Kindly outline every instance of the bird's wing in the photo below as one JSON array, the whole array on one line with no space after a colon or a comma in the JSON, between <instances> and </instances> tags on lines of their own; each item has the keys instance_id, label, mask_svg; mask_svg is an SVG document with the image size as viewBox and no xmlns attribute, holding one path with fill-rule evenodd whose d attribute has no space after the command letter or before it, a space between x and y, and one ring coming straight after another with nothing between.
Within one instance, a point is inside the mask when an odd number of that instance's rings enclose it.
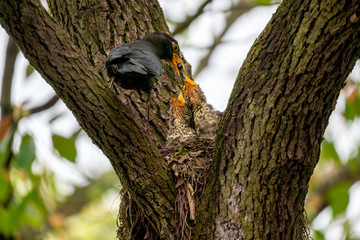
<instances>
[{"instance_id":1,"label":"bird's wing","mask_svg":"<svg viewBox=\"0 0 360 240\"><path fill-rule=\"evenodd\" d=\"M118 45L112 49L107 57L105 64L106 67L110 65L110 64L114 64L125 61L129 58L125 55L128 55L132 51L130 47L125 44L122 44Z\"/></svg>"},{"instance_id":2,"label":"bird's wing","mask_svg":"<svg viewBox=\"0 0 360 240\"><path fill-rule=\"evenodd\" d=\"M131 60L145 67L150 74L158 76L161 75L162 71L162 67L161 62L158 56L153 52L149 50L137 48L136 49L132 49L131 53L127 54L130 56Z\"/></svg>"},{"instance_id":3,"label":"bird's wing","mask_svg":"<svg viewBox=\"0 0 360 240\"><path fill-rule=\"evenodd\" d=\"M126 44L121 44L112 49L109 54L106 61L105 66L107 67L112 64L116 64L121 63L127 66L124 70L127 71L134 71L143 74L149 73L153 75L161 75L162 70L162 66L159 57L152 51L146 47L143 49L139 46L133 46Z\"/></svg>"}]
</instances>

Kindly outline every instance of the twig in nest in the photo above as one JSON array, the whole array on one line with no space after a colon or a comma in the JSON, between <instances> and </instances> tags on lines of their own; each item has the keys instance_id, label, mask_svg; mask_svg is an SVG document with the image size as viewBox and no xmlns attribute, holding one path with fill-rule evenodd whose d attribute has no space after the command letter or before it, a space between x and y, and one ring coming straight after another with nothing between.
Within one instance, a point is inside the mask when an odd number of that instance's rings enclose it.
<instances>
[{"instance_id":1,"label":"twig in nest","mask_svg":"<svg viewBox=\"0 0 360 240\"><path fill-rule=\"evenodd\" d=\"M186 193L188 201L189 206L190 218L190 219L194 221L195 219L195 203L193 198L194 192L194 191L190 183L187 182L186 185Z\"/></svg>"}]
</instances>

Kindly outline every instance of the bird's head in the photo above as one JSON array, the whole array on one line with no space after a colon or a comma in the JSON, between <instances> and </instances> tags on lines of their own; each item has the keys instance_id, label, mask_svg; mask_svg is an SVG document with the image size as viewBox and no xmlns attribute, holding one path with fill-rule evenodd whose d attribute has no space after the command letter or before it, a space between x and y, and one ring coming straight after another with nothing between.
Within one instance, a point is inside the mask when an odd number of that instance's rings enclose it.
<instances>
[{"instance_id":1,"label":"bird's head","mask_svg":"<svg viewBox=\"0 0 360 240\"><path fill-rule=\"evenodd\" d=\"M161 32L154 32L154 33L147 35L141 39L150 42L154 47L154 49L157 55L162 59L168 60L169 62L174 68L180 77L180 73L179 70L181 70L184 66L184 65L180 57L180 49L178 43L173 37L168 34Z\"/></svg>"}]
</instances>

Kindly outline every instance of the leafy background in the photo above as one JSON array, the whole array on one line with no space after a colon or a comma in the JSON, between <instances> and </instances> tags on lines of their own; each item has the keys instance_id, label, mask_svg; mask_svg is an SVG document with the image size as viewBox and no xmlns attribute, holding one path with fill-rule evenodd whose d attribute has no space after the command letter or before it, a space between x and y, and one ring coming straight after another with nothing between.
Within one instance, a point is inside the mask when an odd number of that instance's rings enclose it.
<instances>
[{"instance_id":1,"label":"leafy background","mask_svg":"<svg viewBox=\"0 0 360 240\"><path fill-rule=\"evenodd\" d=\"M116 220L121 186L108 161L91 142L80 128L72 115L40 76L27 61L4 31L0 28L0 71L3 75L1 80L0 167L0 236L18 239L116 239ZM210 103L218 110L224 110L239 68L254 40L264 27L280 2L264 0L243 1L239 0L164 0L160 1L172 31L179 42L185 57L192 65L195 80L201 85ZM306 205L307 216L314 239L360 239L360 136L360 67L357 63L340 97L336 109L332 115L322 145L320 160L311 179Z\"/></svg>"}]
</instances>

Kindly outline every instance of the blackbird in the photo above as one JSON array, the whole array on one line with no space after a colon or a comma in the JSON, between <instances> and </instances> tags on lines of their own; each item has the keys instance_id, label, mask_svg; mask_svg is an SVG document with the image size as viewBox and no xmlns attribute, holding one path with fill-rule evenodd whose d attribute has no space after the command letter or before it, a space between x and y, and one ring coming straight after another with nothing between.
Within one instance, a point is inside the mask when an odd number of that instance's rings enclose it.
<instances>
[{"instance_id":1,"label":"blackbird","mask_svg":"<svg viewBox=\"0 0 360 240\"><path fill-rule=\"evenodd\" d=\"M179 56L180 52L179 46L176 40L171 36L162 32L157 32L147 35L140 39L132 42L120 44L113 48L110 52L106 60L105 66L109 77L111 78L110 88L112 87L113 81L125 89L134 89L143 90L147 95L147 121L149 125L149 110L151 95L151 91L154 85L154 77L162 75L162 67L160 59L164 59L169 61L179 75L182 68L183 64Z\"/></svg>"}]
</instances>

